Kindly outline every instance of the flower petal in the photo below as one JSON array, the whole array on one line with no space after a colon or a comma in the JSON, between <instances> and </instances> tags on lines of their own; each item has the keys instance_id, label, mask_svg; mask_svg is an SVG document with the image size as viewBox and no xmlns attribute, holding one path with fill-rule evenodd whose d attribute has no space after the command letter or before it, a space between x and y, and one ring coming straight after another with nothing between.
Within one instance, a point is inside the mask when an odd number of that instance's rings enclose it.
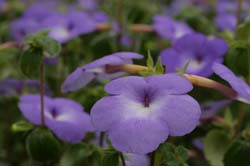
<instances>
[{"instance_id":1,"label":"flower petal","mask_svg":"<svg viewBox=\"0 0 250 166\"><path fill-rule=\"evenodd\" d=\"M93 128L91 124L90 118L88 114L84 112L72 112L65 115L59 116L59 119L49 119L46 123L46 124L55 134L58 138L67 142L73 143L77 143L81 141L84 137L87 131L93 131Z\"/></svg>"},{"instance_id":2,"label":"flower petal","mask_svg":"<svg viewBox=\"0 0 250 166\"><path fill-rule=\"evenodd\" d=\"M105 97L95 103L96 104L92 107L90 115L91 115L91 119L93 124L96 129L102 131L106 131L110 129L113 125L114 124L118 123L122 118L123 111L121 107L122 103L121 105L122 99L118 96L107 96L109 97Z\"/></svg>"},{"instance_id":3,"label":"flower petal","mask_svg":"<svg viewBox=\"0 0 250 166\"><path fill-rule=\"evenodd\" d=\"M226 80L239 95L247 100L250 100L250 89L249 85L246 84L243 80L239 78L229 69L225 66L221 64L217 63L214 63L212 67L214 72L223 79Z\"/></svg>"},{"instance_id":4,"label":"flower petal","mask_svg":"<svg viewBox=\"0 0 250 166\"><path fill-rule=\"evenodd\" d=\"M125 77L114 80L105 85L105 91L109 93L109 94L113 94L130 93L134 94L142 89L143 89L147 86L148 86L144 78L143 77L135 76L127 76L129 77Z\"/></svg>"},{"instance_id":5,"label":"flower petal","mask_svg":"<svg viewBox=\"0 0 250 166\"><path fill-rule=\"evenodd\" d=\"M168 124L169 130L169 134L172 136L181 136L190 133L197 125L199 121L201 113L200 107L196 100L195 100L191 97L187 95L169 95L164 98L165 105L160 108L159 111L161 116L159 118L163 119Z\"/></svg>"},{"instance_id":6,"label":"flower petal","mask_svg":"<svg viewBox=\"0 0 250 166\"><path fill-rule=\"evenodd\" d=\"M146 80L150 85L152 87L157 87L158 89L166 91L169 94L184 94L192 90L193 88L192 84L184 77L173 73L174 74L169 74L153 76L147 77Z\"/></svg>"},{"instance_id":7,"label":"flower petal","mask_svg":"<svg viewBox=\"0 0 250 166\"><path fill-rule=\"evenodd\" d=\"M20 101L18 105L18 106L22 113L25 118L32 123L36 125L40 125L41 123L41 110L40 99L40 95L23 95L20 97ZM52 104L52 102L50 98L45 96L44 98L45 108L44 107L45 111L49 109ZM45 115L45 120L46 122L47 118Z\"/></svg>"},{"instance_id":8,"label":"flower petal","mask_svg":"<svg viewBox=\"0 0 250 166\"><path fill-rule=\"evenodd\" d=\"M82 67L78 67L74 72L70 74L64 82L62 86L61 87L61 91L64 93L77 90L89 83L89 82L95 78L95 76L94 74L89 72L85 72L84 68Z\"/></svg>"},{"instance_id":9,"label":"flower petal","mask_svg":"<svg viewBox=\"0 0 250 166\"><path fill-rule=\"evenodd\" d=\"M169 133L167 125L164 121L159 120L155 119L130 119L122 122L113 127L109 132L109 137L113 146L118 150L124 152L140 154L145 154L153 151L157 149L157 147L167 139Z\"/></svg>"}]
</instances>

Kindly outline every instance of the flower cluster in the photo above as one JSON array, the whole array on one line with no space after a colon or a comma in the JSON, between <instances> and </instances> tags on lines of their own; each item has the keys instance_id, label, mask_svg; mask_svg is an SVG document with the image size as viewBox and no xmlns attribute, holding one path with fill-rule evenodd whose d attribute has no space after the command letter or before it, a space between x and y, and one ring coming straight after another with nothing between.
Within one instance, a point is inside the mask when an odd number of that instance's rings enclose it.
<instances>
[{"instance_id":1,"label":"flower cluster","mask_svg":"<svg viewBox=\"0 0 250 166\"><path fill-rule=\"evenodd\" d=\"M81 11L69 11L65 13L56 12L54 8L50 7L47 3L40 3L32 6L24 12L23 16L12 23L10 30L13 36L17 41L21 42L26 35L39 31L43 29L50 29L50 37L62 43L64 43L80 35L90 33L96 30L97 23L107 22L108 19L106 14L101 12L95 12L89 13Z\"/></svg>"}]
</instances>

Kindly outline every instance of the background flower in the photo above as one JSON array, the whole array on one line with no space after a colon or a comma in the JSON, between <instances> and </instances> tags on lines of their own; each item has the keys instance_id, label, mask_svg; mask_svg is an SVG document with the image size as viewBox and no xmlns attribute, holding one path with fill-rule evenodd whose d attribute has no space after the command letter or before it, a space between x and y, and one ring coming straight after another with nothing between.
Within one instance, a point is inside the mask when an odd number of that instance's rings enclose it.
<instances>
[{"instance_id":1,"label":"background flower","mask_svg":"<svg viewBox=\"0 0 250 166\"><path fill-rule=\"evenodd\" d=\"M92 62L81 67L78 67L74 72L70 74L64 82L61 88L63 92L74 91L82 87L83 87L95 78L97 77L100 78L112 79L120 76L124 73L123 72L109 73L106 72L106 69L107 65L113 65L130 64L132 63L132 59L141 59L143 56L139 54L131 52L120 52L105 56Z\"/></svg>"},{"instance_id":2,"label":"background flower","mask_svg":"<svg viewBox=\"0 0 250 166\"><path fill-rule=\"evenodd\" d=\"M166 72L174 72L178 69L181 69L188 63L187 73L195 74L203 76L210 76L213 72L211 67L214 62L222 62L222 57L226 52L228 48L227 43L223 39L214 37L210 38L202 34L192 33L193 34L188 34L182 37L175 41L172 47L164 50L160 53L162 63L166 66Z\"/></svg>"},{"instance_id":3,"label":"background flower","mask_svg":"<svg viewBox=\"0 0 250 166\"><path fill-rule=\"evenodd\" d=\"M78 103L74 101L67 99L61 98L57 98L53 99L45 96L45 110L44 108L45 114L45 125L54 132L55 135L60 139L67 142L76 143L81 141L84 137L86 132L94 130L91 123L89 115L83 111L83 107ZM41 120L40 95L24 95L20 97L19 108L26 119L32 123L36 125L41 125Z\"/></svg>"}]
</instances>

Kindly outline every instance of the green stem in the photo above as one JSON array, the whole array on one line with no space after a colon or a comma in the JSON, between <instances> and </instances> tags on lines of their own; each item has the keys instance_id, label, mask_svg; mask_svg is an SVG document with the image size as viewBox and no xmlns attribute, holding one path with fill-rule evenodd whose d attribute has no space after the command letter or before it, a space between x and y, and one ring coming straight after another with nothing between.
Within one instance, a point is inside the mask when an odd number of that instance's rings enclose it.
<instances>
[{"instance_id":1,"label":"green stem","mask_svg":"<svg viewBox=\"0 0 250 166\"><path fill-rule=\"evenodd\" d=\"M117 18L118 26L120 31L118 33L116 39L117 49L119 52L122 48L121 44L121 40L123 36L124 30L124 0L117 0Z\"/></svg>"},{"instance_id":2,"label":"green stem","mask_svg":"<svg viewBox=\"0 0 250 166\"><path fill-rule=\"evenodd\" d=\"M241 16L242 10L243 0L237 0L238 4L237 11L237 25L239 25L241 21Z\"/></svg>"},{"instance_id":3,"label":"green stem","mask_svg":"<svg viewBox=\"0 0 250 166\"><path fill-rule=\"evenodd\" d=\"M44 106L44 102L45 88L45 66L43 62L42 62L40 66L40 102L41 106L40 104L41 108L41 126L45 126Z\"/></svg>"},{"instance_id":4,"label":"green stem","mask_svg":"<svg viewBox=\"0 0 250 166\"><path fill-rule=\"evenodd\" d=\"M126 166L126 163L122 152L120 152L120 157L122 162L122 166Z\"/></svg>"},{"instance_id":5,"label":"green stem","mask_svg":"<svg viewBox=\"0 0 250 166\"><path fill-rule=\"evenodd\" d=\"M157 166L155 161L156 151L155 151L151 153L150 164L150 166Z\"/></svg>"},{"instance_id":6,"label":"green stem","mask_svg":"<svg viewBox=\"0 0 250 166\"><path fill-rule=\"evenodd\" d=\"M105 134L105 132L101 132L99 140L99 146L102 147L103 147L103 143Z\"/></svg>"}]
</instances>

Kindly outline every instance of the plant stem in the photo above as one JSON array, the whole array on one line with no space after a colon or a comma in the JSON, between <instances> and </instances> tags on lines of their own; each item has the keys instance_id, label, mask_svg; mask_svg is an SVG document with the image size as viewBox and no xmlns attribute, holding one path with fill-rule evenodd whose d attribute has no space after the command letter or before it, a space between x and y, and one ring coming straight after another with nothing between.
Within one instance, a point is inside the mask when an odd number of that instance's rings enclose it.
<instances>
[{"instance_id":1,"label":"plant stem","mask_svg":"<svg viewBox=\"0 0 250 166\"><path fill-rule=\"evenodd\" d=\"M117 50L120 51L122 48L121 44L121 40L124 34L124 0L117 0L117 20L119 31L116 37Z\"/></svg>"},{"instance_id":2,"label":"plant stem","mask_svg":"<svg viewBox=\"0 0 250 166\"><path fill-rule=\"evenodd\" d=\"M236 99L237 95L237 94L233 89L222 84L213 80L203 77L195 75L187 74L182 75L187 78L192 84L197 86L209 88L216 90L220 92L231 99ZM107 73L112 73L120 71L123 71L132 74L138 74L143 71L149 71L148 67L139 65L127 64L123 64L125 65L107 65L105 69Z\"/></svg>"},{"instance_id":3,"label":"plant stem","mask_svg":"<svg viewBox=\"0 0 250 166\"><path fill-rule=\"evenodd\" d=\"M45 93L44 95L45 91L45 66L43 62L42 62L40 66L40 102L41 106L40 104L41 110L41 126L45 126L44 106L44 97Z\"/></svg>"},{"instance_id":4,"label":"plant stem","mask_svg":"<svg viewBox=\"0 0 250 166\"><path fill-rule=\"evenodd\" d=\"M239 25L241 21L241 17L243 2L243 0L237 0L238 4L237 9L237 25Z\"/></svg>"},{"instance_id":5,"label":"plant stem","mask_svg":"<svg viewBox=\"0 0 250 166\"><path fill-rule=\"evenodd\" d=\"M155 166L155 159L156 151L153 151L150 156L150 160L151 158L150 162L150 166Z\"/></svg>"},{"instance_id":6,"label":"plant stem","mask_svg":"<svg viewBox=\"0 0 250 166\"><path fill-rule=\"evenodd\" d=\"M105 134L105 132L101 132L99 140L99 146L102 147L103 147L103 143Z\"/></svg>"},{"instance_id":7,"label":"plant stem","mask_svg":"<svg viewBox=\"0 0 250 166\"><path fill-rule=\"evenodd\" d=\"M120 152L120 157L122 162L122 166L126 166L126 163L122 152Z\"/></svg>"}]
</instances>

